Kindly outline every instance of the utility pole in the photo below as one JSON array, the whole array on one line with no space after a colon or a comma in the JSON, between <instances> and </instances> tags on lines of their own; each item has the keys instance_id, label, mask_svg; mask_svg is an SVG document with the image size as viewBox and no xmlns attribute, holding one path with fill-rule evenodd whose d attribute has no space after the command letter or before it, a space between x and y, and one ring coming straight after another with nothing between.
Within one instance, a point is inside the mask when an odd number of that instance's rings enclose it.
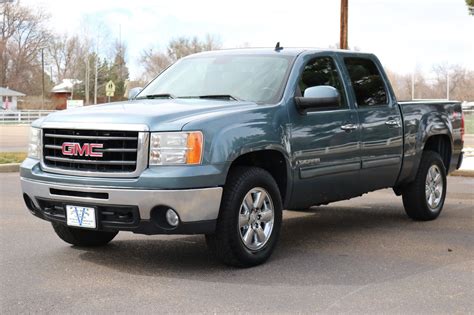
<instances>
[{"instance_id":1,"label":"utility pole","mask_svg":"<svg viewBox=\"0 0 474 315\"><path fill-rule=\"evenodd\" d=\"M449 102L450 96L450 82L449 71L449 67L447 70L446 77L447 75L446 82L447 82L446 85L447 90L446 91L446 98Z\"/></svg>"},{"instance_id":2,"label":"utility pole","mask_svg":"<svg viewBox=\"0 0 474 315\"><path fill-rule=\"evenodd\" d=\"M89 105L89 101L90 93L89 89L90 77L90 61L89 54L87 54L86 58L85 85L85 101L86 105Z\"/></svg>"},{"instance_id":3,"label":"utility pole","mask_svg":"<svg viewBox=\"0 0 474 315\"><path fill-rule=\"evenodd\" d=\"M96 55L95 66L95 76L94 93L94 104L97 104L97 100L98 82L98 64L99 60L98 55Z\"/></svg>"},{"instance_id":4,"label":"utility pole","mask_svg":"<svg viewBox=\"0 0 474 315\"><path fill-rule=\"evenodd\" d=\"M95 70L94 89L94 104L97 104L98 83L98 64L100 60L98 50L99 52L99 30L97 30L97 35L96 33L97 39L96 37L95 58Z\"/></svg>"},{"instance_id":5,"label":"utility pole","mask_svg":"<svg viewBox=\"0 0 474 315\"><path fill-rule=\"evenodd\" d=\"M348 49L348 0L341 0L341 5L340 26L340 49Z\"/></svg>"},{"instance_id":6,"label":"utility pole","mask_svg":"<svg viewBox=\"0 0 474 315\"><path fill-rule=\"evenodd\" d=\"M45 90L44 73L44 48L41 48L41 54L42 72L42 104L41 109L44 110L44 106Z\"/></svg>"},{"instance_id":7,"label":"utility pole","mask_svg":"<svg viewBox=\"0 0 474 315\"><path fill-rule=\"evenodd\" d=\"M123 78L123 65L124 55L122 43L121 28L121 24L119 24L119 59L120 57L119 64L119 80L121 81L125 80ZM110 98L109 101L110 103Z\"/></svg>"}]
</instances>

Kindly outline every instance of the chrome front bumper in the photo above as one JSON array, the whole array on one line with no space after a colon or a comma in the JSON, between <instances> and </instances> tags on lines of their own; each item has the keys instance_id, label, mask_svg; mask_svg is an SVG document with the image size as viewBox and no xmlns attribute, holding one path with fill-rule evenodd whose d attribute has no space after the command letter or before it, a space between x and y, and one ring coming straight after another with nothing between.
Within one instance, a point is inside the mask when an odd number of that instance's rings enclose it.
<instances>
[{"instance_id":1,"label":"chrome front bumper","mask_svg":"<svg viewBox=\"0 0 474 315\"><path fill-rule=\"evenodd\" d=\"M138 207L141 220L150 220L150 211L157 206L166 206L174 209L178 214L181 221L185 223L192 222L214 220L218 217L223 188L219 187L195 189L177 190L147 190L114 188L72 185L59 185L52 183L27 179L22 177L21 182L23 193L28 195L33 201L36 207L40 207L36 199L37 198L83 203L103 205L107 204L137 206ZM79 197L76 192L80 192L89 193L90 196L101 196L99 197ZM59 190L62 194L54 194Z\"/></svg>"}]
</instances>

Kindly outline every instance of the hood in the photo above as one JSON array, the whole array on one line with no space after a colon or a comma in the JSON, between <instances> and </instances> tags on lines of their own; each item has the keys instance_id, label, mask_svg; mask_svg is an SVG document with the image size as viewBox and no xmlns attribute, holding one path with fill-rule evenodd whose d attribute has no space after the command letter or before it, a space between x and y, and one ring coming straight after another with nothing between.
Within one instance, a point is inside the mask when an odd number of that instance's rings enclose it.
<instances>
[{"instance_id":1,"label":"hood","mask_svg":"<svg viewBox=\"0 0 474 315\"><path fill-rule=\"evenodd\" d=\"M202 99L167 99L165 100L138 100L89 106L56 112L46 117L42 122L78 123L105 124L144 124L148 126L151 131L177 131L182 129L184 125L191 121L196 117L208 114L238 111L248 108L257 107L258 105L252 102L236 101L229 101Z\"/></svg>"}]
</instances>

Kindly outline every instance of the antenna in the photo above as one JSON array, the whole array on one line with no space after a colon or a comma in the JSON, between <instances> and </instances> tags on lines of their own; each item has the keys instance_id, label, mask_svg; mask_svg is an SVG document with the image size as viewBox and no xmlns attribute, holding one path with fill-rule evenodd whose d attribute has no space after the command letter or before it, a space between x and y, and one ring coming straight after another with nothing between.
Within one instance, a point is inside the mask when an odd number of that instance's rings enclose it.
<instances>
[{"instance_id":1,"label":"antenna","mask_svg":"<svg viewBox=\"0 0 474 315\"><path fill-rule=\"evenodd\" d=\"M279 51L283 49L284 48L280 46L280 42L277 42L275 47L275 51Z\"/></svg>"}]
</instances>

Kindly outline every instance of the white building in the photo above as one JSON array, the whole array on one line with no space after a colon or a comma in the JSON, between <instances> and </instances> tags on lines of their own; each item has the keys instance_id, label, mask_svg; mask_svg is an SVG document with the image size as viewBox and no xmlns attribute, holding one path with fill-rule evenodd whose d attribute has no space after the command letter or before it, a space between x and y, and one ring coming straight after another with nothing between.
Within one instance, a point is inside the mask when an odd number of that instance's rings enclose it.
<instances>
[{"instance_id":1,"label":"white building","mask_svg":"<svg viewBox=\"0 0 474 315\"><path fill-rule=\"evenodd\" d=\"M1 109L4 110L17 110L17 98L25 96L25 94L12 90L8 88L0 87L0 96L2 101L1 105Z\"/></svg>"}]
</instances>

